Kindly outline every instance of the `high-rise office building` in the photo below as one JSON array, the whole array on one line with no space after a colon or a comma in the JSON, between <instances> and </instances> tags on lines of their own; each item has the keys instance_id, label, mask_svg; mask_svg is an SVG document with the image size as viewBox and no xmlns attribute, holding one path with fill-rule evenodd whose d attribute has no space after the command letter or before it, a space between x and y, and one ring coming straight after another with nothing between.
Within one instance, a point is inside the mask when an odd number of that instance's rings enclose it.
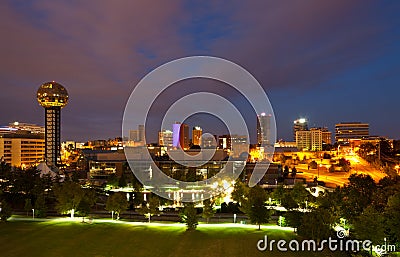
<instances>
[{"instance_id":1,"label":"high-rise office building","mask_svg":"<svg viewBox=\"0 0 400 257\"><path fill-rule=\"evenodd\" d=\"M232 145L231 135L227 134L229 135L222 135L218 137L218 148L221 149L227 149L231 150L231 143Z\"/></svg>"},{"instance_id":2,"label":"high-rise office building","mask_svg":"<svg viewBox=\"0 0 400 257\"><path fill-rule=\"evenodd\" d=\"M173 124L173 147L184 149L184 150L189 149L189 127L188 125L184 123L176 122L177 123Z\"/></svg>"},{"instance_id":3,"label":"high-rise office building","mask_svg":"<svg viewBox=\"0 0 400 257\"><path fill-rule=\"evenodd\" d=\"M348 142L353 139L360 139L365 138L369 136L369 124L367 123L355 122L343 122L335 125L335 138L336 142L340 144Z\"/></svg>"},{"instance_id":4,"label":"high-rise office building","mask_svg":"<svg viewBox=\"0 0 400 257\"><path fill-rule=\"evenodd\" d=\"M311 148L311 132L308 130L299 130L297 131L296 132L296 144L298 149L301 150L310 150Z\"/></svg>"},{"instance_id":5,"label":"high-rise office building","mask_svg":"<svg viewBox=\"0 0 400 257\"><path fill-rule=\"evenodd\" d=\"M137 142L141 141L139 139L139 131L137 130L130 130L129 133L129 140L132 141Z\"/></svg>"},{"instance_id":6,"label":"high-rise office building","mask_svg":"<svg viewBox=\"0 0 400 257\"><path fill-rule=\"evenodd\" d=\"M189 149L190 138L189 137L189 126L187 124L183 123L181 125L179 136L179 140L181 148L185 150L188 149Z\"/></svg>"},{"instance_id":7,"label":"high-rise office building","mask_svg":"<svg viewBox=\"0 0 400 257\"><path fill-rule=\"evenodd\" d=\"M296 132L296 144L298 149L301 150L305 150L318 151L322 150L322 143L323 145L322 138L323 133L322 129L318 128L312 128L309 130L300 130Z\"/></svg>"},{"instance_id":8,"label":"high-rise office building","mask_svg":"<svg viewBox=\"0 0 400 257\"><path fill-rule=\"evenodd\" d=\"M173 132L170 130L163 130L159 132L159 144L160 146L171 147L173 146Z\"/></svg>"},{"instance_id":9,"label":"high-rise office building","mask_svg":"<svg viewBox=\"0 0 400 257\"><path fill-rule=\"evenodd\" d=\"M139 146L144 146L146 142L145 141L145 132L144 125L138 125L138 129L136 130L129 130L129 145L138 147Z\"/></svg>"},{"instance_id":10,"label":"high-rise office building","mask_svg":"<svg viewBox=\"0 0 400 257\"><path fill-rule=\"evenodd\" d=\"M315 127L310 129L311 130L320 130L322 135L321 134L322 138L322 143L325 144L332 144L332 140L331 138L332 134L328 129L327 127Z\"/></svg>"},{"instance_id":11,"label":"high-rise office building","mask_svg":"<svg viewBox=\"0 0 400 257\"><path fill-rule=\"evenodd\" d=\"M204 148L217 148L218 146L218 136L216 135L212 136L203 136L202 140L201 141L201 147Z\"/></svg>"},{"instance_id":12,"label":"high-rise office building","mask_svg":"<svg viewBox=\"0 0 400 257\"><path fill-rule=\"evenodd\" d=\"M322 149L322 133L323 133L321 129L317 128L312 128L310 129L311 143L311 147L310 147L312 151L321 151Z\"/></svg>"},{"instance_id":13,"label":"high-rise office building","mask_svg":"<svg viewBox=\"0 0 400 257\"><path fill-rule=\"evenodd\" d=\"M231 147L232 153L231 151L232 156L236 158L240 156L244 153L247 154L249 151L249 144L247 136L241 135L231 135L230 139L231 143Z\"/></svg>"},{"instance_id":14,"label":"high-rise office building","mask_svg":"<svg viewBox=\"0 0 400 257\"><path fill-rule=\"evenodd\" d=\"M201 127L200 127L197 126L193 128L192 133L192 143L193 145L197 145L200 146L201 144L202 131Z\"/></svg>"},{"instance_id":15,"label":"high-rise office building","mask_svg":"<svg viewBox=\"0 0 400 257\"><path fill-rule=\"evenodd\" d=\"M144 125L138 125L138 133L139 141L141 142L145 142L145 130Z\"/></svg>"},{"instance_id":16,"label":"high-rise office building","mask_svg":"<svg viewBox=\"0 0 400 257\"><path fill-rule=\"evenodd\" d=\"M296 140L296 132L299 131L304 131L308 130L308 123L306 119L304 118L300 118L294 121L293 129L293 132L294 140Z\"/></svg>"},{"instance_id":17,"label":"high-rise office building","mask_svg":"<svg viewBox=\"0 0 400 257\"><path fill-rule=\"evenodd\" d=\"M179 144L180 133L181 123L179 122L177 122L172 125L173 129L173 147L178 148L180 143Z\"/></svg>"},{"instance_id":18,"label":"high-rise office building","mask_svg":"<svg viewBox=\"0 0 400 257\"><path fill-rule=\"evenodd\" d=\"M270 142L270 123L271 115L266 115L265 113L261 113L261 114L257 116L257 143L260 145L267 145L273 143L275 142Z\"/></svg>"},{"instance_id":19,"label":"high-rise office building","mask_svg":"<svg viewBox=\"0 0 400 257\"><path fill-rule=\"evenodd\" d=\"M37 99L40 105L45 108L45 160L48 166L55 166L59 165L61 145L60 140L60 131L61 127L60 123L61 115L61 109L67 105L68 101L68 95L67 91L63 86L58 83L54 82L47 82L40 86L37 92Z\"/></svg>"},{"instance_id":20,"label":"high-rise office building","mask_svg":"<svg viewBox=\"0 0 400 257\"><path fill-rule=\"evenodd\" d=\"M6 133L0 135L0 159L9 164L13 166L19 167L26 168L38 163L44 159L45 145L45 141L42 133Z\"/></svg>"},{"instance_id":21,"label":"high-rise office building","mask_svg":"<svg viewBox=\"0 0 400 257\"><path fill-rule=\"evenodd\" d=\"M322 142L325 144L332 144L332 134L328 129L327 127L323 127L321 128L320 128L322 132Z\"/></svg>"}]
</instances>

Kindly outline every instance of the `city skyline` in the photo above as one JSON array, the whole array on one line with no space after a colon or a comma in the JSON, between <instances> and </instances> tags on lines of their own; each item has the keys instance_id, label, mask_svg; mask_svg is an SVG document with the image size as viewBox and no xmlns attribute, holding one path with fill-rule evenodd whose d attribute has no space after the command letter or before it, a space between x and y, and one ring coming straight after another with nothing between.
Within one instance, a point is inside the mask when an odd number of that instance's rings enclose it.
<instances>
[{"instance_id":1,"label":"city skyline","mask_svg":"<svg viewBox=\"0 0 400 257\"><path fill-rule=\"evenodd\" d=\"M395 2L357 2L337 1L329 3L311 2L288 5L273 2L245 3L234 3L229 6L218 4L176 2L155 4L143 2L126 4L95 3L86 2L75 5L67 2L51 3L44 1L21 4L6 0L0 11L3 26L0 31L7 40L3 40L0 82L2 86L0 108L7 111L1 113L0 124L5 124L16 120L44 125L41 108L34 100L36 88L44 82L54 80L67 87L72 99L68 109L63 112L63 140L73 139L78 140L110 138L120 135L123 111L127 98L139 80L149 71L166 62L183 56L198 55L214 55L231 60L243 66L257 78L268 94L276 116L278 138L289 139L292 134L291 121L303 115L310 121L310 126L323 126L333 130L335 124L344 121L361 121L371 124L370 133L399 139L396 101L400 91L398 74L400 49L398 41L399 23L397 16L399 4ZM150 123L158 119L157 110L162 110L194 88L200 88L218 93L235 103L248 117L248 123L252 131L256 131L256 113L251 113L237 94L216 83L202 80L194 80L180 83L164 94L149 119ZM208 123L208 118L198 117L196 124L208 130L202 123ZM156 142L158 127L148 133L154 136L148 140ZM101 19L106 12L109 19ZM226 134L217 130L214 134Z\"/></svg>"}]
</instances>

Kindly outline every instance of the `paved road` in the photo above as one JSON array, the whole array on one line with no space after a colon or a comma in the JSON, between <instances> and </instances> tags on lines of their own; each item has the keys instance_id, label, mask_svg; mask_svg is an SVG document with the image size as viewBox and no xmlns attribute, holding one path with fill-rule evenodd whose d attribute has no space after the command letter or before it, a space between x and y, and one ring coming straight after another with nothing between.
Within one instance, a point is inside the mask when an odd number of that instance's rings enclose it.
<instances>
[{"instance_id":1,"label":"paved road","mask_svg":"<svg viewBox=\"0 0 400 257\"><path fill-rule=\"evenodd\" d=\"M300 164L296 166L296 169L302 173L298 174L298 177L302 177L308 180L312 180L319 175L318 181L323 181L329 186L334 187L337 185L342 186L348 182L348 177L353 173L370 175L376 182L386 176L382 171L375 168L370 165L364 160L358 156L354 155L355 156L346 156L345 159L349 160L351 164L351 168L350 172L338 172L330 173L325 166L321 167L320 168L318 164L318 169L308 169L308 164Z\"/></svg>"}]
</instances>

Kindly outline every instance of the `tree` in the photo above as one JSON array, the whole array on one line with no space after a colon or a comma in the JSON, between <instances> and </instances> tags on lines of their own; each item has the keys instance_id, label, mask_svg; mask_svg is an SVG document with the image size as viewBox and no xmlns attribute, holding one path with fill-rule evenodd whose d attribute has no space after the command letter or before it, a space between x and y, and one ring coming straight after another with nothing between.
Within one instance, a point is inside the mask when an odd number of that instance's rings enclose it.
<instances>
[{"instance_id":1,"label":"tree","mask_svg":"<svg viewBox=\"0 0 400 257\"><path fill-rule=\"evenodd\" d=\"M377 190L376 185L374 181L369 175L359 174L352 174L349 178L349 183L344 186L343 191L343 197L342 205L345 218L352 221L353 219L361 214L366 206L369 206L372 202L374 194Z\"/></svg>"},{"instance_id":2,"label":"tree","mask_svg":"<svg viewBox=\"0 0 400 257\"><path fill-rule=\"evenodd\" d=\"M189 182L193 182L197 181L196 168L192 167L189 167L187 172L186 175L185 181Z\"/></svg>"},{"instance_id":3,"label":"tree","mask_svg":"<svg viewBox=\"0 0 400 257\"><path fill-rule=\"evenodd\" d=\"M309 212L304 213L302 220L301 219L301 224L298 228L298 234L305 237L315 240L319 241L323 239L327 239L331 233L331 228L334 223L334 219L328 209L319 208Z\"/></svg>"},{"instance_id":4,"label":"tree","mask_svg":"<svg viewBox=\"0 0 400 257\"><path fill-rule=\"evenodd\" d=\"M331 213L334 224L335 223L339 222L340 218L344 216L343 213L343 198L344 198L343 194L344 194L340 187L338 187L332 192L326 192L322 195L318 196L318 198L316 198L316 205L320 208L328 210Z\"/></svg>"},{"instance_id":5,"label":"tree","mask_svg":"<svg viewBox=\"0 0 400 257\"><path fill-rule=\"evenodd\" d=\"M34 204L35 214L36 217L42 218L47 216L47 206L45 200L44 194L39 194L36 199Z\"/></svg>"},{"instance_id":6,"label":"tree","mask_svg":"<svg viewBox=\"0 0 400 257\"><path fill-rule=\"evenodd\" d=\"M303 212L293 211L289 211L284 214L284 216L286 221L286 225L289 227L293 227L294 228L294 232L296 232L296 231L301 224L304 213Z\"/></svg>"},{"instance_id":7,"label":"tree","mask_svg":"<svg viewBox=\"0 0 400 257\"><path fill-rule=\"evenodd\" d=\"M160 203L158 197L154 196L150 196L147 203L142 205L142 208L139 209L139 213L140 213L148 218L149 224L151 220L151 217L160 213L159 209Z\"/></svg>"},{"instance_id":8,"label":"tree","mask_svg":"<svg viewBox=\"0 0 400 257\"><path fill-rule=\"evenodd\" d=\"M285 191L282 199L281 200L281 206L285 207L288 211L289 210L295 209L299 207L299 205L293 197L292 193L289 191Z\"/></svg>"},{"instance_id":9,"label":"tree","mask_svg":"<svg viewBox=\"0 0 400 257\"><path fill-rule=\"evenodd\" d=\"M198 223L198 219L197 212L194 206L194 203L185 203L181 215L183 222L185 222L188 231L191 231L196 230Z\"/></svg>"},{"instance_id":10,"label":"tree","mask_svg":"<svg viewBox=\"0 0 400 257\"><path fill-rule=\"evenodd\" d=\"M267 195L264 189L257 185L256 186L252 188L249 190L248 201L249 202L247 211L246 213L252 223L258 225L258 229L260 230L260 226L268 221L270 214L269 210L266 208L265 203L267 199Z\"/></svg>"},{"instance_id":11,"label":"tree","mask_svg":"<svg viewBox=\"0 0 400 257\"><path fill-rule=\"evenodd\" d=\"M95 204L96 200L96 194L95 190L91 189L84 189L84 195L77 208L77 211L80 216L82 216L82 222L85 222L85 217L90 213L91 207Z\"/></svg>"},{"instance_id":12,"label":"tree","mask_svg":"<svg viewBox=\"0 0 400 257\"><path fill-rule=\"evenodd\" d=\"M33 208L31 199L28 198L26 199L25 200L24 210L26 211L26 216L28 216L30 211L32 211Z\"/></svg>"},{"instance_id":13,"label":"tree","mask_svg":"<svg viewBox=\"0 0 400 257\"><path fill-rule=\"evenodd\" d=\"M0 221L4 221L3 222L7 221L7 220L10 216L11 218L12 210L10 206L7 202L3 200L3 201L0 202Z\"/></svg>"},{"instance_id":14,"label":"tree","mask_svg":"<svg viewBox=\"0 0 400 257\"><path fill-rule=\"evenodd\" d=\"M385 210L386 224L387 230L390 237L394 242L399 242L400 240L400 192L398 192L398 193L392 196L390 196Z\"/></svg>"},{"instance_id":15,"label":"tree","mask_svg":"<svg viewBox=\"0 0 400 257\"><path fill-rule=\"evenodd\" d=\"M356 234L358 239L363 240L370 240L373 244L377 244L383 242L385 236L384 231L384 220L382 215L371 206L369 206L364 209L363 213L356 218L353 223L354 227L354 230ZM371 252L372 250L372 244L371 246Z\"/></svg>"},{"instance_id":16,"label":"tree","mask_svg":"<svg viewBox=\"0 0 400 257\"><path fill-rule=\"evenodd\" d=\"M84 191L78 183L70 181L67 181L62 184L55 187L54 188L54 193L57 200L56 209L61 213L65 213L70 212L71 216L71 218L74 218L74 213L77 209L84 195Z\"/></svg>"},{"instance_id":17,"label":"tree","mask_svg":"<svg viewBox=\"0 0 400 257\"><path fill-rule=\"evenodd\" d=\"M213 209L214 202L209 199L207 199L203 201L203 211L202 216L205 220L206 218L206 222L209 223L209 219L214 216L215 212L214 207Z\"/></svg>"},{"instance_id":18,"label":"tree","mask_svg":"<svg viewBox=\"0 0 400 257\"><path fill-rule=\"evenodd\" d=\"M129 206L129 204L124 193L118 192L119 193L115 193L109 196L106 203L106 210L113 212L117 214L117 219L119 219L119 216L122 211L126 210Z\"/></svg>"},{"instance_id":19,"label":"tree","mask_svg":"<svg viewBox=\"0 0 400 257\"><path fill-rule=\"evenodd\" d=\"M111 188L118 188L119 184L119 180L120 180L115 173L113 173L108 177L107 182L107 186L109 186Z\"/></svg>"},{"instance_id":20,"label":"tree","mask_svg":"<svg viewBox=\"0 0 400 257\"><path fill-rule=\"evenodd\" d=\"M297 171L296 167L293 167L291 173L291 177L294 178L296 177Z\"/></svg>"},{"instance_id":21,"label":"tree","mask_svg":"<svg viewBox=\"0 0 400 257\"><path fill-rule=\"evenodd\" d=\"M237 181L236 182L234 185L234 188L232 193L231 195L233 200L237 202L241 205L242 205L245 200L248 193L249 187L245 184L243 182Z\"/></svg>"},{"instance_id":22,"label":"tree","mask_svg":"<svg viewBox=\"0 0 400 257\"><path fill-rule=\"evenodd\" d=\"M118 187L122 188L127 186L126 175L125 177L125 172L122 172L122 174L120 178L119 179L118 183Z\"/></svg>"},{"instance_id":23,"label":"tree","mask_svg":"<svg viewBox=\"0 0 400 257\"><path fill-rule=\"evenodd\" d=\"M142 192L135 192L134 191L133 196L131 200L133 206L135 207L140 206L142 205L144 201L144 197Z\"/></svg>"},{"instance_id":24,"label":"tree","mask_svg":"<svg viewBox=\"0 0 400 257\"><path fill-rule=\"evenodd\" d=\"M284 185L278 185L278 187L277 187L273 190L272 195L273 199L275 199L280 204L281 204L283 199L284 199L285 195L285 190L283 186Z\"/></svg>"},{"instance_id":25,"label":"tree","mask_svg":"<svg viewBox=\"0 0 400 257\"><path fill-rule=\"evenodd\" d=\"M298 205L299 207L304 208L305 206L305 201L308 201L310 196L310 194L306 189L302 183L296 183L293 188L291 192L291 195L294 200Z\"/></svg>"},{"instance_id":26,"label":"tree","mask_svg":"<svg viewBox=\"0 0 400 257\"><path fill-rule=\"evenodd\" d=\"M350 171L350 161L347 160L343 158L341 158L340 160L339 158L338 165L340 168L341 166L341 171L346 172Z\"/></svg>"},{"instance_id":27,"label":"tree","mask_svg":"<svg viewBox=\"0 0 400 257\"><path fill-rule=\"evenodd\" d=\"M315 161L311 161L309 164L309 167L312 169L317 169L317 165L318 166L316 162Z\"/></svg>"},{"instance_id":28,"label":"tree","mask_svg":"<svg viewBox=\"0 0 400 257\"><path fill-rule=\"evenodd\" d=\"M289 174L289 168L286 164L284 167L283 176L285 178L287 178Z\"/></svg>"},{"instance_id":29,"label":"tree","mask_svg":"<svg viewBox=\"0 0 400 257\"><path fill-rule=\"evenodd\" d=\"M392 167L388 165L386 165L383 169L384 172L388 177L393 178L397 177L398 175L396 170Z\"/></svg>"}]
</instances>

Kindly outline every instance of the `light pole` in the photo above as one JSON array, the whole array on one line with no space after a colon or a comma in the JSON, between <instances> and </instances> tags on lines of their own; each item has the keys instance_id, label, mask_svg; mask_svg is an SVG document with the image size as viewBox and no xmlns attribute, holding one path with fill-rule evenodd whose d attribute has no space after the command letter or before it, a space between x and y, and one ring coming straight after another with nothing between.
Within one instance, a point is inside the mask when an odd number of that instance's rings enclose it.
<instances>
[{"instance_id":1,"label":"light pole","mask_svg":"<svg viewBox=\"0 0 400 257\"><path fill-rule=\"evenodd\" d=\"M35 209L32 209L32 217L34 220L35 216Z\"/></svg>"}]
</instances>

